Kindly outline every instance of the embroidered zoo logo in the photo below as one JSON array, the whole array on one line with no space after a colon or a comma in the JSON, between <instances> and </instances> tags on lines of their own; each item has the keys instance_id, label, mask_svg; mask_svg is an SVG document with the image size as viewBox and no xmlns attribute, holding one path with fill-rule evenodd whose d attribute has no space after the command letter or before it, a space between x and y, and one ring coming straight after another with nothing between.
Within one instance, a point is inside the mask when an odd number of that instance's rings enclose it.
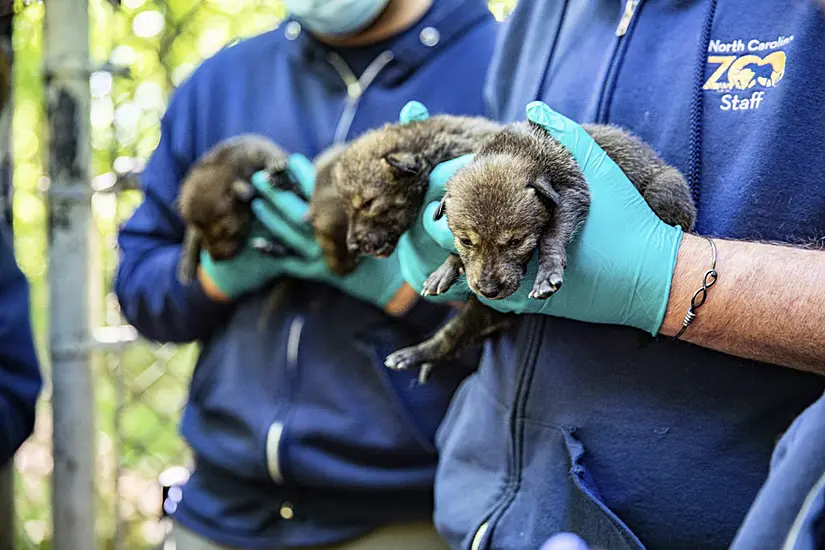
<instances>
[{"instance_id":1,"label":"embroidered zoo logo","mask_svg":"<svg viewBox=\"0 0 825 550\"><path fill-rule=\"evenodd\" d=\"M719 108L724 111L748 111L758 109L769 90L779 84L784 76L787 60L786 54L782 49L793 41L793 36L779 36L776 40L766 42L755 39L744 41L740 39L729 42L714 40L709 43L707 62L714 70L705 83L703 89L722 93Z\"/></svg>"}]
</instances>

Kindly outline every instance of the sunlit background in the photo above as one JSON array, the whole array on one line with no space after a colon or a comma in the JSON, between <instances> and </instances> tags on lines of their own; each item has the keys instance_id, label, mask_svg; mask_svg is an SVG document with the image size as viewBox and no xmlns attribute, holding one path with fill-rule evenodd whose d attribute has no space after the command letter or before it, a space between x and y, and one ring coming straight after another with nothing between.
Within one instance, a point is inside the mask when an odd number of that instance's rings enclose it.
<instances>
[{"instance_id":1,"label":"sunlit background","mask_svg":"<svg viewBox=\"0 0 825 550\"><path fill-rule=\"evenodd\" d=\"M138 170L159 141L159 120L170 92L203 60L231 41L277 27L285 12L276 0L123 0L120 9L103 0L90 0L92 63L101 68L91 75L91 118L93 155L94 219L91 318L95 327L121 327L122 322L109 284L116 265L115 230L141 199L136 191L110 193L118 174ZM155 547L161 540L159 473L170 466L188 463L185 447L177 433L178 417L186 392L195 352L194 347L153 346L137 342L94 354L97 445L97 530L102 548L142 549ZM15 243L19 262L32 283L32 309L39 352L47 378L50 370L46 350L48 319L48 293L46 252L45 165L47 149L42 74L43 3L27 3L16 18L14 39L15 61L15 110L13 126ZM18 453L16 482L17 548L51 548L50 477L52 471L50 389L47 383L40 403L35 434ZM516 0L489 1L490 8L498 19L506 17ZM112 338L128 336L129 330L111 328Z\"/></svg>"}]
</instances>

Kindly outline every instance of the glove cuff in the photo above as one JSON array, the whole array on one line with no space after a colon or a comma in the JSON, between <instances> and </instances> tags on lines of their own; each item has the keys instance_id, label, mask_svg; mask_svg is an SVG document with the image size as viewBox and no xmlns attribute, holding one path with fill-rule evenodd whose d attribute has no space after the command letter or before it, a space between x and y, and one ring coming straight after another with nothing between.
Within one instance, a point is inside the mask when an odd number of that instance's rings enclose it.
<instances>
[{"instance_id":1,"label":"glove cuff","mask_svg":"<svg viewBox=\"0 0 825 550\"><path fill-rule=\"evenodd\" d=\"M644 330L656 337L663 322L669 300L671 287L679 249L684 233L679 226L674 227L661 224L662 231L658 238L650 241L650 245L642 256L638 269L639 277L630 309L630 318L623 324Z\"/></svg>"},{"instance_id":2,"label":"glove cuff","mask_svg":"<svg viewBox=\"0 0 825 550\"><path fill-rule=\"evenodd\" d=\"M443 249L434 241L425 247L416 246L409 233L405 233L401 238L398 245L401 256L400 267L400 275L407 284L420 293L426 280L434 269L428 269L428 266L437 266L446 259L450 251ZM436 303L463 302L470 296L470 291L466 286L466 282L462 275L455 283L453 287L445 293L437 296L425 296L426 300Z\"/></svg>"},{"instance_id":3,"label":"glove cuff","mask_svg":"<svg viewBox=\"0 0 825 550\"><path fill-rule=\"evenodd\" d=\"M240 277L237 269L232 269L215 262L212 258L206 251L201 251L201 267L217 288L233 301L245 292L249 290L247 282Z\"/></svg>"}]
</instances>

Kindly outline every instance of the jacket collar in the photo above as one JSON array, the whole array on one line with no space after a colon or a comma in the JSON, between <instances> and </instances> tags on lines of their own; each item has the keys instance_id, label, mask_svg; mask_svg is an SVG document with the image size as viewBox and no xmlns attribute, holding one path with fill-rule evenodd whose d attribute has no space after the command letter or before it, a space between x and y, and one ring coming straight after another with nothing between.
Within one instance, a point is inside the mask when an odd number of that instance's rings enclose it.
<instances>
[{"instance_id":1,"label":"jacket collar","mask_svg":"<svg viewBox=\"0 0 825 550\"><path fill-rule=\"evenodd\" d=\"M384 83L391 83L403 79L464 34L487 19L492 19L492 15L483 0L435 0L429 10L419 21L396 37L388 39L383 43L393 54L392 62L384 69L377 80ZM326 46L302 28L300 24L292 18L287 18L283 23L280 30L288 40L295 42L295 47L290 49L290 55L310 67L327 66L327 54L331 51L341 54L342 50ZM368 45L363 48L375 49L377 45Z\"/></svg>"}]
</instances>

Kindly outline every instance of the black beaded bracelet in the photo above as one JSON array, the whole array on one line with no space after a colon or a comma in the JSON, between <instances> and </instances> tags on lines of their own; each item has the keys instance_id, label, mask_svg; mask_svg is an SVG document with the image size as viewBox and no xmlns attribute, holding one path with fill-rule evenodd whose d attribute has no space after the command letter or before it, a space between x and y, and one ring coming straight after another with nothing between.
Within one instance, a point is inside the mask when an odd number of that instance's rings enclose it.
<instances>
[{"instance_id":1,"label":"black beaded bracelet","mask_svg":"<svg viewBox=\"0 0 825 550\"><path fill-rule=\"evenodd\" d=\"M707 296L707 290L716 282L718 275L716 269L717 252L714 241L708 237L705 237L711 245L712 253L712 264L711 269L706 272L703 280L702 287L695 292L691 300L691 304L683 320L681 328L674 338L679 339L688 327L694 320L696 316L696 310L705 303Z\"/></svg>"}]
</instances>

